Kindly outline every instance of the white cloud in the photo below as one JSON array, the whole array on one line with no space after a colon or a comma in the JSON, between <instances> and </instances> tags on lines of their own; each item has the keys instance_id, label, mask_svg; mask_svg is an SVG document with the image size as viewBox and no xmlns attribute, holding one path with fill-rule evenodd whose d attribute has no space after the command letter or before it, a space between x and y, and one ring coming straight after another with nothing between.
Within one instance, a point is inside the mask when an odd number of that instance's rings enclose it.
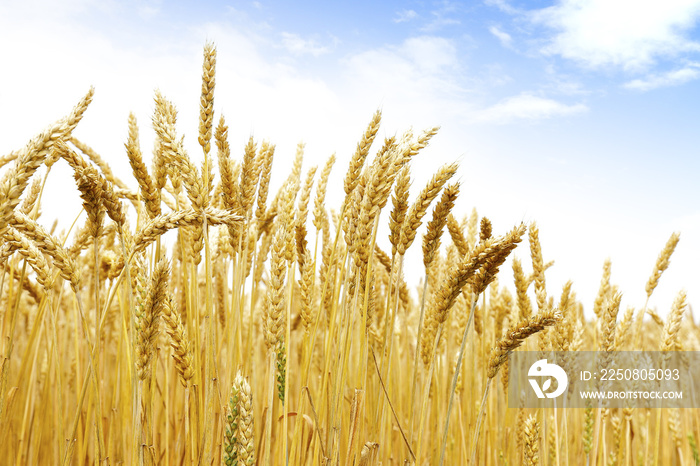
<instances>
[{"instance_id":1,"label":"white cloud","mask_svg":"<svg viewBox=\"0 0 700 466\"><path fill-rule=\"evenodd\" d=\"M562 0L555 5L528 13L530 18L535 24L544 24L557 32L542 50L544 53L557 55L574 60L588 67L617 66L627 70L637 70L652 66L659 58L675 56L683 52L700 51L700 43L689 39L689 33L700 18L700 0L667 0L662 2L654 0Z\"/></svg>"},{"instance_id":2,"label":"white cloud","mask_svg":"<svg viewBox=\"0 0 700 466\"><path fill-rule=\"evenodd\" d=\"M456 49L453 43L448 39L437 37L422 36L408 39L405 41L400 49L401 53L410 58L418 68L428 71L438 71L442 68L451 66L457 63Z\"/></svg>"},{"instance_id":3,"label":"white cloud","mask_svg":"<svg viewBox=\"0 0 700 466\"><path fill-rule=\"evenodd\" d=\"M417 17L419 15L413 10L405 10L405 9L396 13L396 15L393 20L393 22L398 23L407 22Z\"/></svg>"},{"instance_id":4,"label":"white cloud","mask_svg":"<svg viewBox=\"0 0 700 466\"><path fill-rule=\"evenodd\" d=\"M485 0L485 4L494 6L496 7L505 13L510 14L517 14L522 11L513 7L505 0Z\"/></svg>"},{"instance_id":5,"label":"white cloud","mask_svg":"<svg viewBox=\"0 0 700 466\"><path fill-rule=\"evenodd\" d=\"M296 34L284 32L282 34L282 46L294 55L310 55L317 57L330 51L330 47L326 45L320 45L313 39L305 39Z\"/></svg>"},{"instance_id":6,"label":"white cloud","mask_svg":"<svg viewBox=\"0 0 700 466\"><path fill-rule=\"evenodd\" d=\"M380 47L355 54L342 60L343 69L340 73L339 93L356 96L351 105L381 105L397 117L399 126L414 125L419 128L435 125L442 125L455 120L463 120L472 108L472 100L467 98L469 90L465 85L465 71L456 46L452 40L431 36L421 36L408 39L399 44Z\"/></svg>"},{"instance_id":7,"label":"white cloud","mask_svg":"<svg viewBox=\"0 0 700 466\"><path fill-rule=\"evenodd\" d=\"M399 81L403 78L417 79L430 76L437 77L447 68L455 67L458 62L456 47L450 39L432 36L420 36L407 39L400 46L388 46L363 52L350 57L349 61L360 71L370 76L381 76L385 70L387 74L388 82Z\"/></svg>"},{"instance_id":8,"label":"white cloud","mask_svg":"<svg viewBox=\"0 0 700 466\"><path fill-rule=\"evenodd\" d=\"M585 112L589 109L585 104L577 103L579 104L568 105L551 99L540 97L527 93L523 93L517 96L507 98L488 108L479 112L476 118L477 121L489 122L501 124L507 123L518 120L540 120L560 116L566 116Z\"/></svg>"},{"instance_id":9,"label":"white cloud","mask_svg":"<svg viewBox=\"0 0 700 466\"><path fill-rule=\"evenodd\" d=\"M148 0L140 2L135 6L135 8L138 14L142 19L147 20L154 18L161 13L162 4L162 0Z\"/></svg>"},{"instance_id":10,"label":"white cloud","mask_svg":"<svg viewBox=\"0 0 700 466\"><path fill-rule=\"evenodd\" d=\"M421 29L424 31L433 31L438 30L446 26L459 25L460 21L454 17L456 12L460 9L460 5L447 0L443 0L436 9L430 12L433 19Z\"/></svg>"},{"instance_id":11,"label":"white cloud","mask_svg":"<svg viewBox=\"0 0 700 466\"><path fill-rule=\"evenodd\" d=\"M573 81L569 78L565 77L555 77L550 85L547 86L548 90L550 88L555 92L559 94L568 95L586 95L592 93L584 87L584 85L577 81Z\"/></svg>"},{"instance_id":12,"label":"white cloud","mask_svg":"<svg viewBox=\"0 0 700 466\"><path fill-rule=\"evenodd\" d=\"M628 82L623 85L625 88L644 92L663 87L677 86L696 79L700 78L700 66L690 66L660 74L652 75L642 79L636 79Z\"/></svg>"},{"instance_id":13,"label":"white cloud","mask_svg":"<svg viewBox=\"0 0 700 466\"><path fill-rule=\"evenodd\" d=\"M511 35L503 31L496 26L489 27L489 32L497 38L505 48L510 48L512 44L512 39Z\"/></svg>"}]
</instances>

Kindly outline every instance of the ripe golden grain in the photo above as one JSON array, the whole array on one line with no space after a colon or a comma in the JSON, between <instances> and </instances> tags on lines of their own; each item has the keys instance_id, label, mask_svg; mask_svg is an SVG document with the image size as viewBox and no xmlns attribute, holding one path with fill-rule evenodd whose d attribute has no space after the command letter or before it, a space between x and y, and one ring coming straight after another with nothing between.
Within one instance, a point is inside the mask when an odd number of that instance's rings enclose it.
<instances>
[{"instance_id":1,"label":"ripe golden grain","mask_svg":"<svg viewBox=\"0 0 700 466\"><path fill-rule=\"evenodd\" d=\"M0 158L0 449L11 464L209 464L222 457L227 464L439 464L465 464L472 453L472 464L539 464L545 442L551 464L601 460L624 465L647 453L663 464L687 464L697 451L698 428L690 410L657 410L653 416L628 406L620 411L507 408L504 391L488 389L499 372L504 389L509 385L508 355L519 348L563 351L639 349L694 352L700 348L685 291L672 303L648 303L678 244L678 232L670 236L645 287L647 303L632 303L618 320L621 295L612 281L610 261L606 262L590 321L571 281L564 284L557 305L544 273L553 262L544 262L539 227L529 225L531 274L514 258L512 276L498 272L529 229L520 224L502 236L494 236L489 218L453 212L459 184L448 184L458 169L453 163L441 167L411 205L409 198L412 159L436 136L437 127L387 138L373 151L382 115L377 111L349 160L338 205L327 205L335 188L330 180L336 156L302 174L304 143L280 156L294 158L289 176L273 177L274 144L249 138L239 152L229 148L229 137L242 135L221 116L215 127L213 99L216 77L216 48L208 43L204 50L197 138L203 153L188 154L177 128L177 108L159 92L155 93L153 166L148 167L140 144L137 120L130 114L124 150L135 179L122 182L102 156L72 134L93 97L92 88L67 117L57 121L23 147ZM57 173L49 168L61 157L70 164L88 219L69 236L44 227L40 212L45 181ZM403 277L403 261L433 201L439 198L423 241L423 293ZM387 242L382 215L391 194ZM316 237L306 229L311 209ZM211 158L212 137L217 148L217 164ZM232 404L222 397L231 388ZM316 180L314 206L309 205Z\"/></svg>"}]
</instances>

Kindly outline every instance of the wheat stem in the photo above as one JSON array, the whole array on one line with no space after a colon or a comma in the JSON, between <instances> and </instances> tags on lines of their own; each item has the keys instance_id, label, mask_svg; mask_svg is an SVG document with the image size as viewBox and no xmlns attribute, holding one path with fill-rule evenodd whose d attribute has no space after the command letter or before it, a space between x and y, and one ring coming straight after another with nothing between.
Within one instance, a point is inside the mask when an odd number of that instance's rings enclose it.
<instances>
[{"instance_id":1,"label":"wheat stem","mask_svg":"<svg viewBox=\"0 0 700 466\"><path fill-rule=\"evenodd\" d=\"M415 397L418 379L419 361L419 343L422 335L427 287L429 280L429 275L426 269L426 275L424 279L424 283L421 298L421 303L418 326L418 332L416 342L417 342L414 354L412 382L411 399L409 407L410 416L409 417L409 432L411 436L411 440L413 440L413 425L414 417Z\"/></svg>"},{"instance_id":2,"label":"wheat stem","mask_svg":"<svg viewBox=\"0 0 700 466\"><path fill-rule=\"evenodd\" d=\"M444 464L445 453L451 412L453 404L457 383L461 369L461 366L472 321L473 321L475 309L478 301L478 295L474 295L470 308L470 312L465 329L463 334L454 375L450 390L450 394L445 422L443 431L441 451L440 461L440 465ZM479 421L477 421L477 426L476 435L474 443L474 450L476 447L478 437ZM487 383L487 391L489 385L490 379Z\"/></svg>"}]
</instances>

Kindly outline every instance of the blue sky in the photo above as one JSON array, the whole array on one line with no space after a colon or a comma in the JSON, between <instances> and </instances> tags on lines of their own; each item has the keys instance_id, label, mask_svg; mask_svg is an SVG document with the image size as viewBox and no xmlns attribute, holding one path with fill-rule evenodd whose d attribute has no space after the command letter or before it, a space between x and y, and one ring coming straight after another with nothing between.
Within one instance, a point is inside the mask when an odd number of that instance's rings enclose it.
<instances>
[{"instance_id":1,"label":"blue sky","mask_svg":"<svg viewBox=\"0 0 700 466\"><path fill-rule=\"evenodd\" d=\"M566 279L572 279L578 295L590 309L605 257L613 258L613 280L625 294L623 305L642 306L644 285L659 251L672 231L681 231L681 242L651 305L664 314L678 289L685 288L692 303L700 297L700 203L700 156L700 1L567 0L563 1L375 2L128 2L79 0L0 2L0 155L17 148L67 110L94 84L97 95L76 135L102 153L126 180L130 170L123 150L128 112L133 111L140 122L143 148L149 148L153 138L150 122L153 91L158 87L180 110L179 128L194 158L200 156L196 143L201 50L206 39L216 42L218 53L215 111L223 113L229 121L232 147L241 149L250 134L277 143L276 178L283 179L298 141L307 142L306 167L321 163L334 151L338 157L334 178L340 182L355 144L375 109L383 109L382 136L439 125L442 129L429 148L414 163L414 193L441 164L459 159L462 195L457 208L466 213L473 207L492 219L497 233L521 221L538 220L545 258L557 261L548 276L550 293L557 295ZM79 204L73 187L55 183L62 202L44 213L48 224L55 215L72 220ZM512 275L506 266L501 280ZM525 259L526 246L516 252Z\"/></svg>"}]
</instances>

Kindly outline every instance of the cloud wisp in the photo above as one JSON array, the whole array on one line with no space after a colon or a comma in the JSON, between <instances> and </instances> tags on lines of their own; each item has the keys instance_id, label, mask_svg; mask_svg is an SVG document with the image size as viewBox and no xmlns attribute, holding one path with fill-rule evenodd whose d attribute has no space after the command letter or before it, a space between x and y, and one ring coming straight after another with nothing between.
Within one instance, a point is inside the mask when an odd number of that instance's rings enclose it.
<instances>
[{"instance_id":1,"label":"cloud wisp","mask_svg":"<svg viewBox=\"0 0 700 466\"><path fill-rule=\"evenodd\" d=\"M521 93L519 95L507 98L477 113L475 120L481 122L500 124L505 124L517 121L535 121L562 116L568 116L583 113L588 111L588 107L584 104L580 103L568 105L549 98L541 97L528 93Z\"/></svg>"},{"instance_id":2,"label":"cloud wisp","mask_svg":"<svg viewBox=\"0 0 700 466\"><path fill-rule=\"evenodd\" d=\"M404 9L397 12L395 17L393 19L393 23L401 23L408 22L418 17L418 13L414 10L408 9Z\"/></svg>"},{"instance_id":3,"label":"cloud wisp","mask_svg":"<svg viewBox=\"0 0 700 466\"><path fill-rule=\"evenodd\" d=\"M635 79L627 82L622 86L627 89L644 92L653 90L659 88L669 87L681 85L691 81L697 80L700 76L700 64L696 63L690 66L658 74L652 74L643 79Z\"/></svg>"},{"instance_id":4,"label":"cloud wisp","mask_svg":"<svg viewBox=\"0 0 700 466\"><path fill-rule=\"evenodd\" d=\"M316 57L329 53L331 51L331 47L327 45L322 45L313 39L306 39L297 34L285 32L281 32L282 39L281 44L287 51L296 56L309 55Z\"/></svg>"},{"instance_id":5,"label":"cloud wisp","mask_svg":"<svg viewBox=\"0 0 700 466\"><path fill-rule=\"evenodd\" d=\"M500 41L501 45L507 48L511 48L513 40L511 35L504 31L500 28L496 26L490 26L488 30L494 36Z\"/></svg>"}]
</instances>

